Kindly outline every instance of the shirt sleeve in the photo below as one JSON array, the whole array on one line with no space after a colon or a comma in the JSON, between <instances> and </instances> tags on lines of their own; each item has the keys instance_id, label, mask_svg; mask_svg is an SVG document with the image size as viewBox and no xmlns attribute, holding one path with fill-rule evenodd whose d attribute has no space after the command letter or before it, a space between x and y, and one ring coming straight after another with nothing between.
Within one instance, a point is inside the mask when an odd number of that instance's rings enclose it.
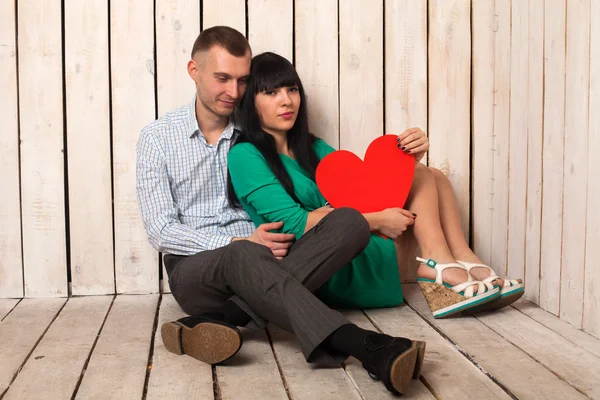
<instances>
[{"instance_id":1,"label":"shirt sleeve","mask_svg":"<svg viewBox=\"0 0 600 400\"><path fill-rule=\"evenodd\" d=\"M233 147L228 154L228 166L232 182L236 195L253 209L268 222L284 222L281 232L295 234L297 239L303 235L309 213L290 196L270 169L262 155L252 144L242 143Z\"/></svg>"},{"instance_id":2,"label":"shirt sleeve","mask_svg":"<svg viewBox=\"0 0 600 400\"><path fill-rule=\"evenodd\" d=\"M158 251L170 254L185 255L191 255L206 250L210 250L225 246L231 242L233 237L195 229L179 222L179 211L172 196L164 153L158 144L151 131L144 129L141 134L136 147L136 191L143 222L150 244Z\"/></svg>"}]
</instances>

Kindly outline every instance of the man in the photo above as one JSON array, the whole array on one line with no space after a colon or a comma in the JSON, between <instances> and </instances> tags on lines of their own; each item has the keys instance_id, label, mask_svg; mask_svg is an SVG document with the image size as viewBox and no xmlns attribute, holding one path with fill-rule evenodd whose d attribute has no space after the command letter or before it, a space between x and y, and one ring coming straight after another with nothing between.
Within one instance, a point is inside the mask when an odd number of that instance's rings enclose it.
<instances>
[{"instance_id":1,"label":"man","mask_svg":"<svg viewBox=\"0 0 600 400\"><path fill-rule=\"evenodd\" d=\"M238 327L265 328L267 321L295 334L308 362L340 362L351 355L359 359L370 373L380 378L389 390L402 393L413 375L418 376L424 351L424 344L360 329L316 298L313 293L362 250L369 242L369 225L359 212L349 209L333 210L314 228L295 243L294 236L270 232L281 228L281 223L265 224L255 228L248 215L241 209L232 209L227 202L227 153L237 134L230 117L244 92L250 69L251 49L244 36L232 28L220 26L204 30L195 41L187 71L197 87L193 102L167 114L143 129L137 145L137 193L144 224L152 247L166 254L164 260L173 296L184 311L193 316L163 324L161 331L165 347L175 354L186 354L209 364L216 364L231 358L243 344Z\"/></svg>"}]
</instances>

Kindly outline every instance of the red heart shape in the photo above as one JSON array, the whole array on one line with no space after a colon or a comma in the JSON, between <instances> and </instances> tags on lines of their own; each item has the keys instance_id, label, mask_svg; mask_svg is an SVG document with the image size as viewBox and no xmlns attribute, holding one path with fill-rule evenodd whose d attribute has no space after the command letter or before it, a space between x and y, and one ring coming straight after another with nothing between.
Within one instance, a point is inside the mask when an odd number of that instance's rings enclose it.
<instances>
[{"instance_id":1,"label":"red heart shape","mask_svg":"<svg viewBox=\"0 0 600 400\"><path fill-rule=\"evenodd\" d=\"M378 212L388 208L403 207L410 191L414 175L415 161L414 156L407 154L397 147L397 135L384 135L376 139L368 146L365 156L364 162L354 153L343 150L333 152L324 157L320 162L316 171L316 182L325 199L335 208L346 207L354 208L362 213Z\"/></svg>"}]
</instances>

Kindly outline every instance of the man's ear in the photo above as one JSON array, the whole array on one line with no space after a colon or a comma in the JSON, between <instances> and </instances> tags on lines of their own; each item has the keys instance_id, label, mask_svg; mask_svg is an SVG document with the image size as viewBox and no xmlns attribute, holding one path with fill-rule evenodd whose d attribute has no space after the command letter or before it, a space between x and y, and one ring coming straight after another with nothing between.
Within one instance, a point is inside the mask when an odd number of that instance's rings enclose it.
<instances>
[{"instance_id":1,"label":"man's ear","mask_svg":"<svg viewBox=\"0 0 600 400\"><path fill-rule=\"evenodd\" d=\"M187 69L188 73L192 80L197 81L198 76L199 72L199 67L197 63L192 58L189 62L188 60Z\"/></svg>"}]
</instances>

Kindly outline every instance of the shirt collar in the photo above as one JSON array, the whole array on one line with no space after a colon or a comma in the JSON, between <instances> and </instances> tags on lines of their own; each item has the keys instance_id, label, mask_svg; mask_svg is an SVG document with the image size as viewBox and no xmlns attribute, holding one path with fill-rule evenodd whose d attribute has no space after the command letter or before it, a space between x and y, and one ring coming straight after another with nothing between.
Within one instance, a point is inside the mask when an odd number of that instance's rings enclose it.
<instances>
[{"instance_id":1,"label":"shirt collar","mask_svg":"<svg viewBox=\"0 0 600 400\"><path fill-rule=\"evenodd\" d=\"M189 138L200 132L199 126L196 117L195 105L197 100L195 95L192 102L188 104L187 109L187 121L189 136ZM220 139L225 139L229 140L237 134L235 131L239 129L230 119L228 124L225 129Z\"/></svg>"},{"instance_id":2,"label":"shirt collar","mask_svg":"<svg viewBox=\"0 0 600 400\"><path fill-rule=\"evenodd\" d=\"M194 96L194 98L192 102L188 104L187 109L187 124L189 135L190 138L199 131L199 126L196 118L195 105L196 100L196 96Z\"/></svg>"}]
</instances>

